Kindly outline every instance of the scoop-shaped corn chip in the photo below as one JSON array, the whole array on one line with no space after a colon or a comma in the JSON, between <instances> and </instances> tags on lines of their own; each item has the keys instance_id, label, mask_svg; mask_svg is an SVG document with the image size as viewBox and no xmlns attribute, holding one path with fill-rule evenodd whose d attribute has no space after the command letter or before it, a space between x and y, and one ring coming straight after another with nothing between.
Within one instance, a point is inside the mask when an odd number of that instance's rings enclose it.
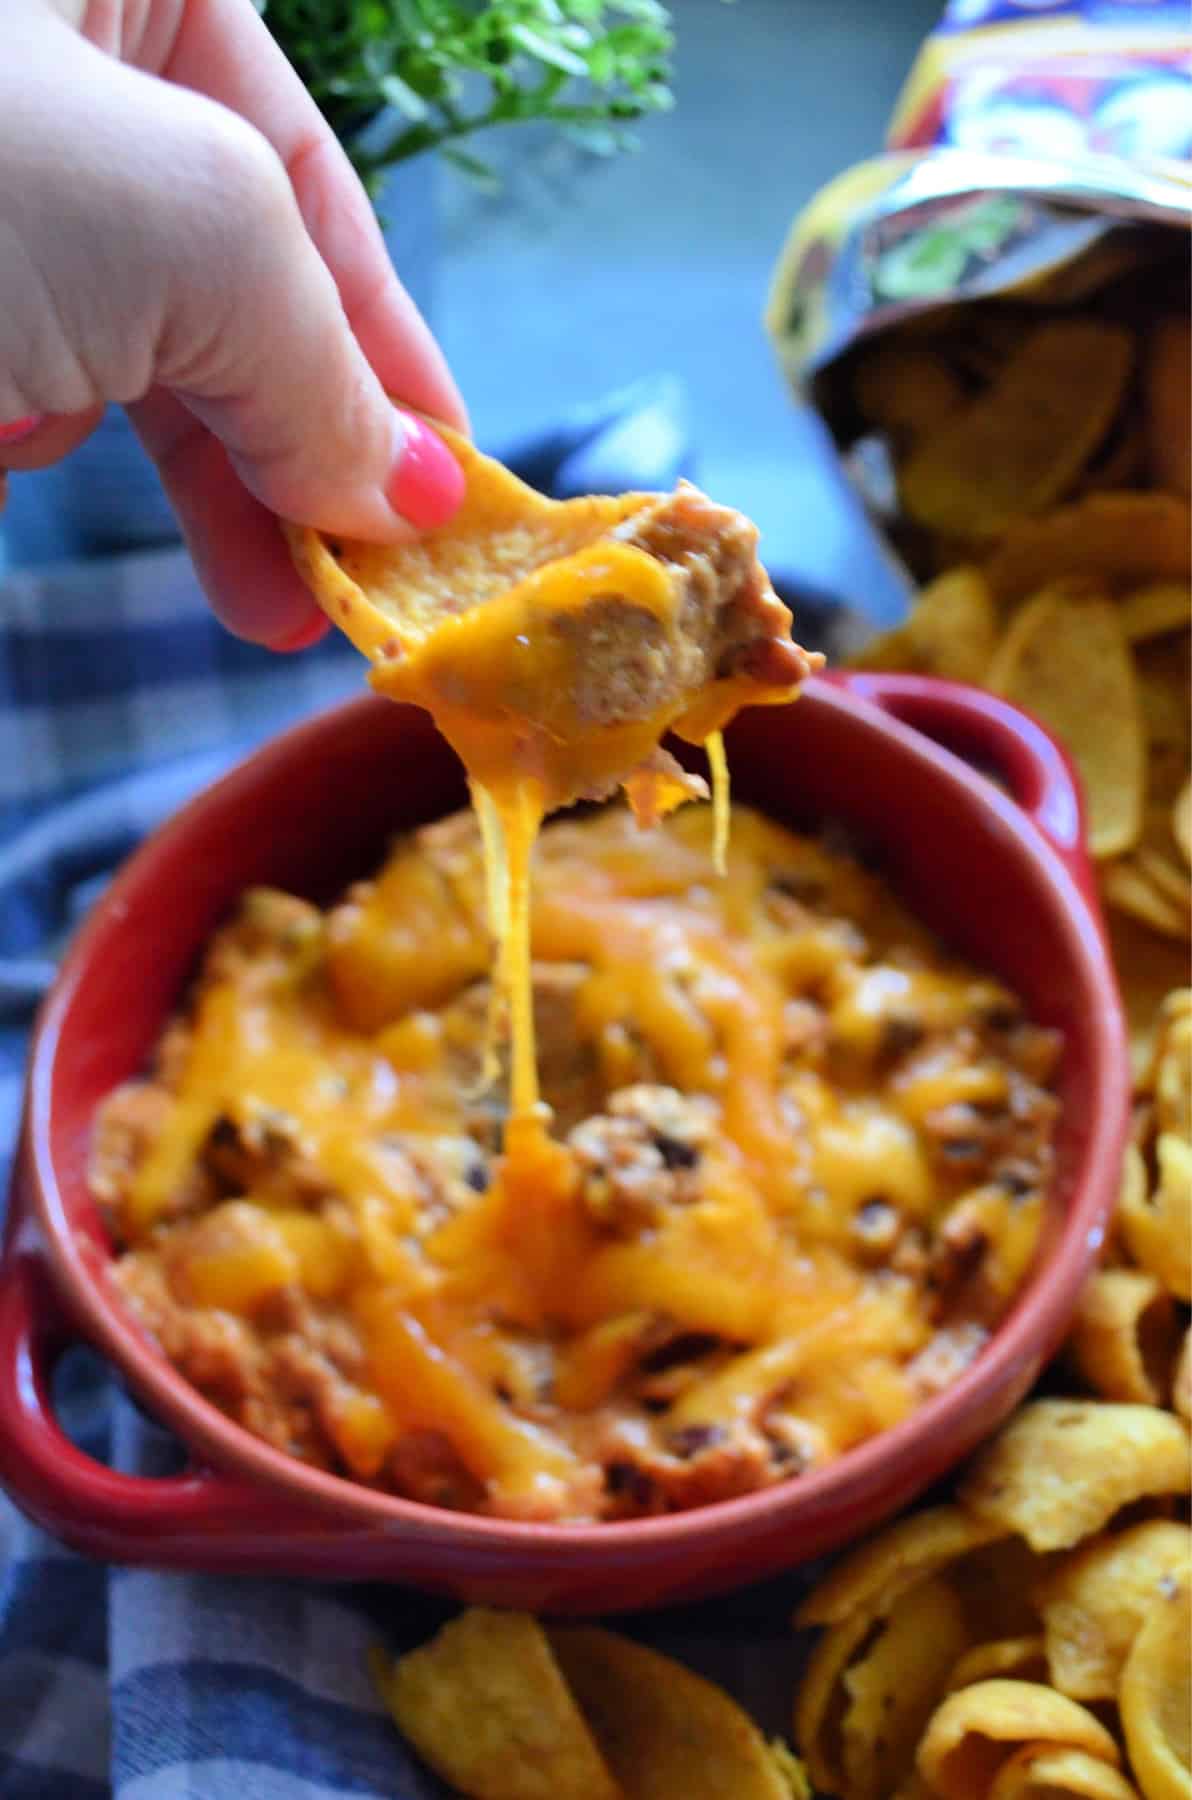
<instances>
[{"instance_id":1,"label":"scoop-shaped corn chip","mask_svg":"<svg viewBox=\"0 0 1192 1800\"><path fill-rule=\"evenodd\" d=\"M875 1633L878 1619L866 1610L859 1610L824 1630L810 1652L796 1695L794 1714L794 1739L817 1791L839 1793L844 1780L841 1729L846 1700L842 1674L864 1641Z\"/></svg>"},{"instance_id":2,"label":"scoop-shaped corn chip","mask_svg":"<svg viewBox=\"0 0 1192 1800\"><path fill-rule=\"evenodd\" d=\"M1004 1536L987 1545L971 1551L949 1567L947 1577L964 1604L973 1641L992 1637L1002 1639L1021 1637L1038 1631L1039 1620L1030 1598L1032 1588L1048 1565L1049 1559L1035 1551L1019 1536Z\"/></svg>"},{"instance_id":3,"label":"scoop-shaped corn chip","mask_svg":"<svg viewBox=\"0 0 1192 1800\"><path fill-rule=\"evenodd\" d=\"M896 444L912 442L961 408L966 398L965 386L943 357L933 350L916 348L894 342L879 345L859 357L851 373L852 394L857 409L867 425L891 437Z\"/></svg>"},{"instance_id":4,"label":"scoop-shaped corn chip","mask_svg":"<svg viewBox=\"0 0 1192 1800\"><path fill-rule=\"evenodd\" d=\"M1173 762L1176 755L1184 757L1176 785L1187 776L1187 753L1192 735L1192 719L1188 703L1189 667L1189 637L1186 631L1138 643L1132 647L1148 744L1153 760L1159 751L1170 751Z\"/></svg>"},{"instance_id":5,"label":"scoop-shaped corn chip","mask_svg":"<svg viewBox=\"0 0 1192 1800\"><path fill-rule=\"evenodd\" d=\"M1192 1297L1192 1145L1174 1132L1164 1132L1158 1138L1157 1153L1159 1181L1149 1198L1136 1182L1122 1192L1117 1220L1118 1231L1133 1261L1152 1274L1174 1297L1187 1303Z\"/></svg>"},{"instance_id":6,"label":"scoop-shaped corn chip","mask_svg":"<svg viewBox=\"0 0 1192 1800\"><path fill-rule=\"evenodd\" d=\"M1080 1749L1044 1744L1030 1744L1017 1751L1000 1770L990 1791L990 1800L1139 1800L1137 1790L1118 1769Z\"/></svg>"},{"instance_id":7,"label":"scoop-shaped corn chip","mask_svg":"<svg viewBox=\"0 0 1192 1800\"><path fill-rule=\"evenodd\" d=\"M945 1568L972 1550L1009 1534L1011 1527L980 1519L958 1506L945 1505L905 1516L842 1558L799 1606L795 1622L800 1627L841 1623L861 1613L872 1619L884 1615L895 1598L911 1585Z\"/></svg>"},{"instance_id":8,"label":"scoop-shaped corn chip","mask_svg":"<svg viewBox=\"0 0 1192 1800\"><path fill-rule=\"evenodd\" d=\"M1188 503L1167 493L1091 493L1088 498L1011 527L985 567L985 576L998 602L1006 605L1068 576L1081 576L1117 587L1142 587L1143 581L1187 581L1192 564L1192 548L1188 542Z\"/></svg>"},{"instance_id":9,"label":"scoop-shaped corn chip","mask_svg":"<svg viewBox=\"0 0 1192 1800\"><path fill-rule=\"evenodd\" d=\"M1108 864L1098 873L1103 898L1108 905L1131 916L1150 929L1183 943L1188 938L1189 920L1187 906L1171 899L1155 881L1142 863L1134 858Z\"/></svg>"},{"instance_id":10,"label":"scoop-shaped corn chip","mask_svg":"<svg viewBox=\"0 0 1192 1800\"><path fill-rule=\"evenodd\" d=\"M1140 871L1166 900L1181 913L1185 924L1185 937L1192 922L1192 875L1166 846L1149 842L1149 832L1133 854L1133 860Z\"/></svg>"},{"instance_id":11,"label":"scoop-shaped corn chip","mask_svg":"<svg viewBox=\"0 0 1192 1800\"><path fill-rule=\"evenodd\" d=\"M899 1779L910 1772L921 1732L944 1690L950 1670L969 1638L963 1605L943 1578L931 1578L915 1585L895 1602L878 1635L842 1676L847 1697L841 1721L841 1761L849 1800L884 1800Z\"/></svg>"},{"instance_id":12,"label":"scoop-shaped corn chip","mask_svg":"<svg viewBox=\"0 0 1192 1800\"><path fill-rule=\"evenodd\" d=\"M1021 1534L1034 1549L1044 1551L1069 1548L1101 1527L1122 1507L1144 1497L1185 1494L1192 1485L1188 1432L1178 1419L1152 1407L1042 1398L1024 1405L970 1466L957 1491L962 1506L989 1525Z\"/></svg>"},{"instance_id":13,"label":"scoop-shaped corn chip","mask_svg":"<svg viewBox=\"0 0 1192 1800\"><path fill-rule=\"evenodd\" d=\"M1059 738L1075 763L1085 790L1088 843L1095 857L1117 856L1131 848L1141 832L1146 781L1145 741L1134 666L1114 604L1103 595L1072 582L1061 582L1039 594L1012 623L994 658L988 674L988 686L1033 714Z\"/></svg>"},{"instance_id":14,"label":"scoop-shaped corn chip","mask_svg":"<svg viewBox=\"0 0 1192 1800\"><path fill-rule=\"evenodd\" d=\"M1192 1534L1187 1526L1168 1520L1146 1520L1078 1547L1050 1570L1036 1586L1034 1597L1043 1617L1051 1681L1061 1692L1080 1700L1112 1699L1116 1694L1122 1670L1139 1627L1175 1577L1192 1576Z\"/></svg>"},{"instance_id":15,"label":"scoop-shaped corn chip","mask_svg":"<svg viewBox=\"0 0 1192 1800\"><path fill-rule=\"evenodd\" d=\"M1081 576L1115 587L1131 588L1157 581L1187 581L1192 561L1188 502L1166 493L1127 492L1094 494L1037 519L1025 520L1009 528L984 570L995 598L1001 604L1016 602L1062 578Z\"/></svg>"},{"instance_id":16,"label":"scoop-shaped corn chip","mask_svg":"<svg viewBox=\"0 0 1192 1800\"><path fill-rule=\"evenodd\" d=\"M1155 1099L1157 1120L1160 1130L1178 1135L1187 1140L1192 1139L1192 991L1185 988L1169 994L1164 1003L1162 1021L1156 1047L1156 1057L1152 1089Z\"/></svg>"},{"instance_id":17,"label":"scoop-shaped corn chip","mask_svg":"<svg viewBox=\"0 0 1192 1800\"><path fill-rule=\"evenodd\" d=\"M1009 358L989 389L922 438L900 471L900 497L911 518L938 531L980 539L995 539L1012 521L1041 512L1067 493L1105 434L1117 410L1134 356L1130 335L1119 327L1093 320L1050 321L1033 330Z\"/></svg>"},{"instance_id":18,"label":"scoop-shaped corn chip","mask_svg":"<svg viewBox=\"0 0 1192 1800\"><path fill-rule=\"evenodd\" d=\"M973 1646L960 1657L950 1673L947 1686L949 1693L988 1679L1013 1679L1033 1682L1046 1681L1047 1671L1045 1641L1041 1634L1010 1638L996 1639Z\"/></svg>"},{"instance_id":19,"label":"scoop-shaped corn chip","mask_svg":"<svg viewBox=\"0 0 1192 1800\"><path fill-rule=\"evenodd\" d=\"M401 1731L431 1768L472 1800L625 1800L622 1791L602 1758L588 1726L561 1675L541 1627L529 1615L476 1608L466 1611L443 1627L432 1641L393 1663L377 1655L373 1672L387 1707Z\"/></svg>"},{"instance_id":20,"label":"scoop-shaped corn chip","mask_svg":"<svg viewBox=\"0 0 1192 1800\"><path fill-rule=\"evenodd\" d=\"M1119 1710L1130 1763L1145 1800L1189 1800L1192 1790L1192 1606L1187 1575L1161 1596L1140 1628L1124 1670L1119 1693Z\"/></svg>"},{"instance_id":21,"label":"scoop-shaped corn chip","mask_svg":"<svg viewBox=\"0 0 1192 1800\"><path fill-rule=\"evenodd\" d=\"M668 1657L605 1630L587 1627L550 1628L549 1642L566 1680L627 1800L724 1800L790 1800L790 1788L762 1735L726 1693Z\"/></svg>"},{"instance_id":22,"label":"scoop-shaped corn chip","mask_svg":"<svg viewBox=\"0 0 1192 1800\"><path fill-rule=\"evenodd\" d=\"M1103 1399L1159 1406L1164 1404L1170 1391L1172 1374L1179 1343L1179 1324L1171 1298L1152 1274L1140 1270L1107 1269L1096 1272L1085 1284L1067 1341L1067 1354L1084 1381Z\"/></svg>"},{"instance_id":23,"label":"scoop-shaped corn chip","mask_svg":"<svg viewBox=\"0 0 1192 1800\"><path fill-rule=\"evenodd\" d=\"M1124 634L1130 642L1140 642L1179 629L1187 629L1192 620L1192 592L1187 585L1171 582L1160 582L1146 585L1128 592L1118 605Z\"/></svg>"},{"instance_id":24,"label":"scoop-shaped corn chip","mask_svg":"<svg viewBox=\"0 0 1192 1800\"><path fill-rule=\"evenodd\" d=\"M407 654L447 622L510 591L543 566L582 551L650 502L647 494L583 497L560 503L540 495L456 433L439 428L466 477L464 501L448 524L395 546L343 539L300 526L284 527L297 566L319 603L369 660L385 661L392 641Z\"/></svg>"},{"instance_id":25,"label":"scoop-shaped corn chip","mask_svg":"<svg viewBox=\"0 0 1192 1800\"><path fill-rule=\"evenodd\" d=\"M984 578L978 569L961 567L938 577L918 594L908 625L918 670L952 680L978 684L986 679L995 648L998 626L993 600Z\"/></svg>"},{"instance_id":26,"label":"scoop-shaped corn chip","mask_svg":"<svg viewBox=\"0 0 1192 1800\"><path fill-rule=\"evenodd\" d=\"M541 782L547 807L619 784L645 760L668 728L702 742L743 705L789 700L806 673L822 659L808 656L790 641L791 614L774 593L756 556L757 528L684 482L674 494L547 500L455 434L443 433L466 474L465 498L450 522L405 543L378 546L288 525L294 563L320 605L373 663L372 683L381 693L425 707L462 757L474 779L489 787L519 771Z\"/></svg>"},{"instance_id":27,"label":"scoop-shaped corn chip","mask_svg":"<svg viewBox=\"0 0 1192 1800\"><path fill-rule=\"evenodd\" d=\"M1115 1767L1121 1761L1114 1740L1093 1714L1066 1697L1036 1683L997 1679L972 1685L946 1697L929 1722L918 1752L918 1770L943 1800L989 1800L996 1777L1016 1746L1033 1742L1077 1748Z\"/></svg>"},{"instance_id":28,"label":"scoop-shaped corn chip","mask_svg":"<svg viewBox=\"0 0 1192 1800\"><path fill-rule=\"evenodd\" d=\"M1126 915L1111 911L1106 920L1115 969L1125 1008L1129 1030L1132 1073L1136 1082L1144 1082L1153 1061L1156 1041L1163 1028L1163 1005L1166 995L1187 983L1188 959L1186 946L1159 936Z\"/></svg>"}]
</instances>

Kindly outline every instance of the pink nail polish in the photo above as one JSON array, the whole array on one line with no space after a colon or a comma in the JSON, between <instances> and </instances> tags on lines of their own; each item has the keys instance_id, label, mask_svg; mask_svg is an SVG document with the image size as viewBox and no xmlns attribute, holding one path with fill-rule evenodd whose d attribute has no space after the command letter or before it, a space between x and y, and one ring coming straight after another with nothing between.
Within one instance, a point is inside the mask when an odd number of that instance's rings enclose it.
<instances>
[{"instance_id":1,"label":"pink nail polish","mask_svg":"<svg viewBox=\"0 0 1192 1800\"><path fill-rule=\"evenodd\" d=\"M33 414L6 424L0 424L0 445L14 445L23 441L35 433L43 421L44 414Z\"/></svg>"},{"instance_id":2,"label":"pink nail polish","mask_svg":"<svg viewBox=\"0 0 1192 1800\"><path fill-rule=\"evenodd\" d=\"M462 468L438 434L420 419L403 413L404 444L398 461L387 484L386 496L394 510L419 530L427 530L447 522L457 510L464 497L465 479Z\"/></svg>"}]
</instances>

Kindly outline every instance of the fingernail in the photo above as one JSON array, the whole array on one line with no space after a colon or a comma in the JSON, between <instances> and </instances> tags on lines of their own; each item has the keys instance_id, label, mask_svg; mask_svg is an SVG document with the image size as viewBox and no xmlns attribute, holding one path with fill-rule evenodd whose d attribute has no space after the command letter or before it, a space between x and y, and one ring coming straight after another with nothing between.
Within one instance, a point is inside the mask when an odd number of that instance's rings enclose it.
<instances>
[{"instance_id":1,"label":"fingernail","mask_svg":"<svg viewBox=\"0 0 1192 1800\"><path fill-rule=\"evenodd\" d=\"M272 645L273 649L281 654L295 652L309 647L323 638L330 629L330 621L322 612L314 612L310 618L293 633Z\"/></svg>"},{"instance_id":2,"label":"fingernail","mask_svg":"<svg viewBox=\"0 0 1192 1800\"><path fill-rule=\"evenodd\" d=\"M447 446L434 430L417 417L401 413L404 441L400 456L387 484L386 497L396 512L418 529L427 530L447 522L457 510L464 497L465 479L463 471Z\"/></svg>"},{"instance_id":3,"label":"fingernail","mask_svg":"<svg viewBox=\"0 0 1192 1800\"><path fill-rule=\"evenodd\" d=\"M35 433L43 421L44 415L38 413L4 424L0 424L0 444L11 445L21 442Z\"/></svg>"}]
</instances>

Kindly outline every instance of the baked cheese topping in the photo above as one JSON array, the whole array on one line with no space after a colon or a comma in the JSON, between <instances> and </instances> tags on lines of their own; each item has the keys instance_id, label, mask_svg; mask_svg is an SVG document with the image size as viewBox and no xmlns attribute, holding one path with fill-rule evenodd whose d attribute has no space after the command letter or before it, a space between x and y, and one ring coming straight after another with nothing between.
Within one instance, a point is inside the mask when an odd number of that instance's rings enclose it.
<instances>
[{"instance_id":1,"label":"baked cheese topping","mask_svg":"<svg viewBox=\"0 0 1192 1800\"><path fill-rule=\"evenodd\" d=\"M510 910L528 912L542 1093L555 1118L554 1140L527 1131L533 1064L485 1086L485 1042L492 1005L482 804L400 841L382 869L326 913L282 893L254 893L210 946L191 1004L165 1036L153 1074L111 1098L97 1128L92 1184L124 1246L115 1280L179 1369L236 1419L292 1454L415 1499L522 1519L617 1519L704 1504L816 1467L903 1417L968 1365L1019 1286L1033 1254L1052 1161L1054 1036L1027 1023L1010 993L946 954L875 876L845 853L738 808L721 878L711 809L690 807L643 833L620 805L545 826L533 890L511 883Z\"/></svg>"}]
</instances>

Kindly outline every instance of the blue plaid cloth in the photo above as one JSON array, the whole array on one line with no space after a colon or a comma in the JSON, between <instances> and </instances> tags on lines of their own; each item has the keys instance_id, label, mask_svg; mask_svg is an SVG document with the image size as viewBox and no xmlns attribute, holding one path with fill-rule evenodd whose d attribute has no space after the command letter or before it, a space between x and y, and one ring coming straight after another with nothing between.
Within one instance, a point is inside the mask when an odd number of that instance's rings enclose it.
<instances>
[{"instance_id":1,"label":"blue plaid cloth","mask_svg":"<svg viewBox=\"0 0 1192 1800\"><path fill-rule=\"evenodd\" d=\"M447 1791L414 1760L380 1709L364 1665L370 1642L410 1648L434 1630L450 1609L402 1590L133 1571L88 1563L25 1522L0 1494L0 1796L19 1800L331 1800L332 1795L428 1800ZM116 865L154 824L254 744L299 716L360 690L361 662L337 637L297 657L278 658L229 638L208 615L184 552L172 547L77 565L20 570L0 580L0 1194L17 1124L26 1029L62 944ZM797 1655L788 1625L798 1577L720 1603L630 1622L639 1636L679 1655L738 1694L768 1731L787 1731ZM83 1349L66 1357L55 1381L62 1424L87 1452L129 1473L164 1473L178 1465L178 1447L128 1400L108 1370ZM638 470L560 469L564 444L528 446L521 466L552 488L655 485ZM653 470L659 486L678 470Z\"/></svg>"}]
</instances>

